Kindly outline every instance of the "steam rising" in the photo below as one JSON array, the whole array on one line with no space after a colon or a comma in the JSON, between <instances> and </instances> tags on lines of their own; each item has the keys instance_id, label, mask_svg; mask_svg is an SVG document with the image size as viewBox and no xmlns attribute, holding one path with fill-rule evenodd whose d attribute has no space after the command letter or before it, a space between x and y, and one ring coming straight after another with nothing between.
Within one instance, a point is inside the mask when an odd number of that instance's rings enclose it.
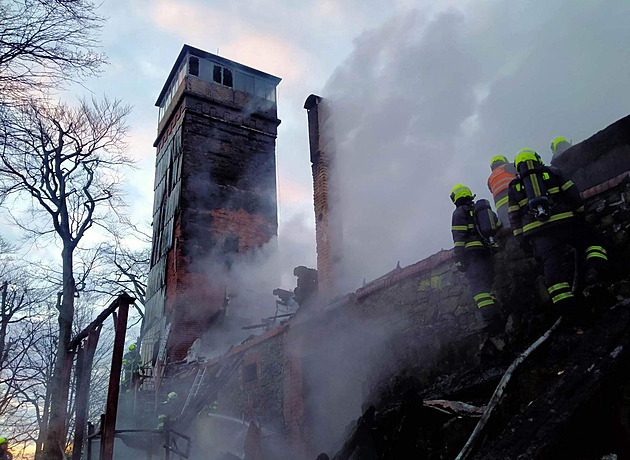
<instances>
[{"instance_id":1,"label":"steam rising","mask_svg":"<svg viewBox=\"0 0 630 460\"><path fill-rule=\"evenodd\" d=\"M355 49L327 82L323 95L332 101L335 114L339 161L342 180L346 272L352 274L346 289L355 289L363 278L373 279L394 268L399 259L404 266L452 245L449 231L452 206L448 197L451 187L457 183L467 183L479 197L491 198L486 186L490 157L501 153L513 159L515 152L525 146L534 147L549 161L549 141L558 134L579 142L629 112L630 94L625 86L630 72L630 50L624 45L630 37L626 24L630 17L630 8L625 1L578 3L536 1L526 3L483 1L464 12L453 9L432 13L416 10L389 20L379 28L365 32L355 40Z\"/></svg>"}]
</instances>

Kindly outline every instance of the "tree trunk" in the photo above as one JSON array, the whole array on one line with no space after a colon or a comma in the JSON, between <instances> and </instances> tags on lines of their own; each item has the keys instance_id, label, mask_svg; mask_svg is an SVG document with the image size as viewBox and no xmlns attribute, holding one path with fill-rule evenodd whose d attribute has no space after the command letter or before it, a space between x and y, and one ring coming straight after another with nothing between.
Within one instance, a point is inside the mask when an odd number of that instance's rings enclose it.
<instances>
[{"instance_id":1,"label":"tree trunk","mask_svg":"<svg viewBox=\"0 0 630 460\"><path fill-rule=\"evenodd\" d=\"M39 431L36 444L34 460L43 460L43 447L47 431L50 412L50 385L46 385L44 404L41 415L39 425ZM49 365L46 369L46 381L50 381L52 369Z\"/></svg>"},{"instance_id":2,"label":"tree trunk","mask_svg":"<svg viewBox=\"0 0 630 460\"><path fill-rule=\"evenodd\" d=\"M8 323L8 319L6 314L7 306L8 282L4 281L0 289L1 291L0 321L0 370L4 369L5 357L5 351L6 335Z\"/></svg>"},{"instance_id":3,"label":"tree trunk","mask_svg":"<svg viewBox=\"0 0 630 460\"><path fill-rule=\"evenodd\" d=\"M43 453L43 460L60 460L64 459L66 437L68 396L71 373L72 355L68 352L68 347L71 337L74 308L74 299L75 285L73 275L73 252L69 242L64 241L64 247L62 252L63 272L62 278L63 282L62 299L59 309L58 323L59 327L59 337L57 353L52 379L49 385L51 398L50 415Z\"/></svg>"}]
</instances>

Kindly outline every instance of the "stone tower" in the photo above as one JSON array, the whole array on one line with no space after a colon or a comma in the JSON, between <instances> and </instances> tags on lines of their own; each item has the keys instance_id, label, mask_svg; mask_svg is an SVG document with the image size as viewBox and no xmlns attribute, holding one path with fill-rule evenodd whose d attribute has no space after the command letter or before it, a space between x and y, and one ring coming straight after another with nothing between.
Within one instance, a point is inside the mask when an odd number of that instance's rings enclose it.
<instances>
[{"instance_id":1,"label":"stone tower","mask_svg":"<svg viewBox=\"0 0 630 460\"><path fill-rule=\"evenodd\" d=\"M145 329L142 352L144 362L178 361L184 358L189 348L209 327L228 302L227 281L232 263L238 255L252 251L270 241L277 233L275 142L280 121L277 117L276 92L279 78L184 44L155 104L159 109L154 190L152 254L147 293Z\"/></svg>"}]
</instances>

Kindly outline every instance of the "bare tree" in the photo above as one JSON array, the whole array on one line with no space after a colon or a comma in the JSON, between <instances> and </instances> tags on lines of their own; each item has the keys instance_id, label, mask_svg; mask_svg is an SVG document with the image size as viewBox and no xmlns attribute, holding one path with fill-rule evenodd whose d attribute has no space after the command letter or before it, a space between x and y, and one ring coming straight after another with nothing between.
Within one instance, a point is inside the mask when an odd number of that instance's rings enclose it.
<instances>
[{"instance_id":1,"label":"bare tree","mask_svg":"<svg viewBox=\"0 0 630 460\"><path fill-rule=\"evenodd\" d=\"M120 186L122 168L133 164L126 154L126 128L125 121L130 109L117 102L83 102L78 106L30 104L19 111L13 112L0 129L0 195L16 197L10 204L16 209L26 196L29 200L28 221L23 220L18 213L13 212L14 222L35 236L53 235L61 244L62 285L59 304L57 352L53 374L49 384L50 402L50 415L44 447L44 460L63 459L66 434L66 419L72 360L67 348L71 337L76 289L74 266L74 253L87 231L96 224L104 225L104 220L116 214L123 204Z\"/></svg>"},{"instance_id":2,"label":"bare tree","mask_svg":"<svg viewBox=\"0 0 630 460\"><path fill-rule=\"evenodd\" d=\"M38 428L36 419L32 414L30 402L23 396L31 396L42 387L41 380L46 374L40 366L34 364L44 336L51 337L44 327L50 316L41 306L44 299L50 297L50 291L42 288L41 284L23 264L12 258L11 251L0 254L0 424L5 434L11 437L12 444L33 442ZM49 344L45 347L48 354L54 353Z\"/></svg>"},{"instance_id":3,"label":"bare tree","mask_svg":"<svg viewBox=\"0 0 630 460\"><path fill-rule=\"evenodd\" d=\"M19 366L13 365L7 367L7 376L18 376L13 380L14 392L11 403L11 410L6 410L0 413L0 420L5 427L11 427L7 434L11 437L11 444L22 443L36 446L37 452L41 450L49 413L50 403L50 396L47 385L52 375L56 353L57 335L54 329L52 315L43 310L24 321L11 327L12 336L17 337L24 354Z\"/></svg>"},{"instance_id":4,"label":"bare tree","mask_svg":"<svg viewBox=\"0 0 630 460\"><path fill-rule=\"evenodd\" d=\"M105 20L96 14L96 5L86 0L3 0L0 5L0 100L5 101L21 96L34 89L44 89L60 87L67 80L81 81L84 77L97 73L99 68L105 61L104 55L98 52L97 33Z\"/></svg>"},{"instance_id":5,"label":"bare tree","mask_svg":"<svg viewBox=\"0 0 630 460\"><path fill-rule=\"evenodd\" d=\"M144 320L144 306L146 302L146 291L150 257L150 248L148 245L141 249L134 250L119 244L115 245L106 245L101 248L102 254L103 264L100 275L96 281L99 285L98 289L102 292L112 295L121 291L131 293L136 299L134 306L139 317Z\"/></svg>"}]
</instances>

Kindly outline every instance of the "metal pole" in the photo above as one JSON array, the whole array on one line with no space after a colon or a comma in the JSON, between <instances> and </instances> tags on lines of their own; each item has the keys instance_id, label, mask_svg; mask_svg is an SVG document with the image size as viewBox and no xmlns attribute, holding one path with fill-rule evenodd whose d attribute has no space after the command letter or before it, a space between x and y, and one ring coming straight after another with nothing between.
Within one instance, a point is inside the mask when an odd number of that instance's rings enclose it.
<instances>
[{"instance_id":1,"label":"metal pole","mask_svg":"<svg viewBox=\"0 0 630 460\"><path fill-rule=\"evenodd\" d=\"M170 460L170 438L169 433L170 435L170 430L168 429L164 429L165 435L165 460Z\"/></svg>"},{"instance_id":2,"label":"metal pole","mask_svg":"<svg viewBox=\"0 0 630 460\"><path fill-rule=\"evenodd\" d=\"M85 389L82 384L85 376L85 349L83 345L80 345L77 350L76 375L77 373L75 402L76 412L76 423L73 444L72 460L80 460L82 448L82 441L85 422L83 415L85 412L83 409L84 402L87 403L87 397L84 397Z\"/></svg>"},{"instance_id":3,"label":"metal pole","mask_svg":"<svg viewBox=\"0 0 630 460\"><path fill-rule=\"evenodd\" d=\"M76 424L73 448L72 460L80 460L83 446L88 410L89 390L93 360L100 334L101 326L99 325L93 330L89 332L87 342L85 347L81 346L78 351L77 362L77 385L76 400Z\"/></svg>"},{"instance_id":4,"label":"metal pole","mask_svg":"<svg viewBox=\"0 0 630 460\"><path fill-rule=\"evenodd\" d=\"M113 350L108 392L104 425L102 432L100 460L113 460L113 456L115 433L115 429L117 414L121 369L129 306L129 303L123 302L119 308L116 323L116 330Z\"/></svg>"}]
</instances>

